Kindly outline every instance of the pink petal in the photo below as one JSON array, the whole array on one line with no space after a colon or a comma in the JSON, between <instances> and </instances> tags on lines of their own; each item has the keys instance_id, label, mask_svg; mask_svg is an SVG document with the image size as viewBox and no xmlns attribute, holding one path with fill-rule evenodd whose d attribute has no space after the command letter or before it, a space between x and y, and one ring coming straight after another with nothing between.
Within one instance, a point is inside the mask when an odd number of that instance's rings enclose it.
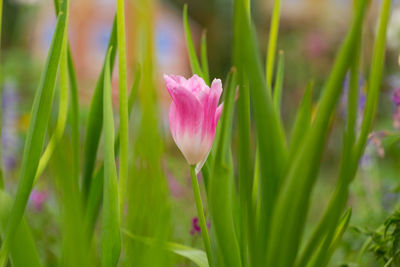
<instances>
[{"instance_id":1,"label":"pink petal","mask_svg":"<svg viewBox=\"0 0 400 267\"><path fill-rule=\"evenodd\" d=\"M194 74L191 78L187 80L186 87L189 90L199 98L197 99L200 99L202 95L207 94L209 93L210 89L206 84L203 79L198 76L199 75Z\"/></svg>"},{"instance_id":2,"label":"pink petal","mask_svg":"<svg viewBox=\"0 0 400 267\"><path fill-rule=\"evenodd\" d=\"M198 111L201 110L201 106L198 100L193 94L182 87L177 87L169 91L173 100L170 107L169 116L170 129L173 136L176 142L178 137L184 133L195 134L200 130L202 120L201 113Z\"/></svg>"},{"instance_id":3,"label":"pink petal","mask_svg":"<svg viewBox=\"0 0 400 267\"><path fill-rule=\"evenodd\" d=\"M184 77L175 75L168 75L164 74L164 80L166 84L167 89L169 92L172 90L173 90L178 87L185 87L185 85L187 82L187 81ZM170 92L171 97L172 97L171 93Z\"/></svg>"},{"instance_id":4,"label":"pink petal","mask_svg":"<svg viewBox=\"0 0 400 267\"><path fill-rule=\"evenodd\" d=\"M214 138L217 121L215 120L215 116L217 109L218 104L222 91L222 84L220 79L214 79L211 86L209 94L203 96L201 100L200 99L203 109L203 118L202 137L208 136L212 139Z\"/></svg>"},{"instance_id":5,"label":"pink petal","mask_svg":"<svg viewBox=\"0 0 400 267\"><path fill-rule=\"evenodd\" d=\"M219 120L222 113L224 103L223 105L223 103L219 105L216 110L215 115L215 124L217 124Z\"/></svg>"}]
</instances>

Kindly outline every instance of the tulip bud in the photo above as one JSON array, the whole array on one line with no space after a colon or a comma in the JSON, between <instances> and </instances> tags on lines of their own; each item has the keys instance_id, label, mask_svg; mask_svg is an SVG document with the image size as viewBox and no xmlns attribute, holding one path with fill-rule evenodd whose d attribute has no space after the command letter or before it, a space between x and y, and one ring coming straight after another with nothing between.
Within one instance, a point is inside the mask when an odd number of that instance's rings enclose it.
<instances>
[{"instance_id":1,"label":"tulip bud","mask_svg":"<svg viewBox=\"0 0 400 267\"><path fill-rule=\"evenodd\" d=\"M190 165L196 165L196 172L199 172L207 158L212 146L215 135L216 127L220 117L222 109L222 105L218 106L219 99L222 93L222 84L220 79L214 79L210 88L206 85L203 79L196 75L194 75L188 80L181 76L168 75L164 75L165 84L172 99L169 112L169 124L171 133L174 140L180 150Z\"/></svg>"}]
</instances>

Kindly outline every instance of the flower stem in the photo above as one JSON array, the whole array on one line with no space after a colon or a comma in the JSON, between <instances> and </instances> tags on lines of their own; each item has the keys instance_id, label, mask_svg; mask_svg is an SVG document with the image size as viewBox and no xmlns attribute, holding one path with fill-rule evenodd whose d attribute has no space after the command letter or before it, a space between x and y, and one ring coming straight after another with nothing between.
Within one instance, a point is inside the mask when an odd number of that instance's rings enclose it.
<instances>
[{"instance_id":1,"label":"flower stem","mask_svg":"<svg viewBox=\"0 0 400 267\"><path fill-rule=\"evenodd\" d=\"M195 171L195 165L191 165L193 166L190 166L191 179L193 190L199 220L201 231L201 233L206 251L207 256L209 263L210 265L211 263L211 250L210 239L208 234L207 225L205 219L205 217L203 211L203 206L198 182L197 177Z\"/></svg>"}]
</instances>

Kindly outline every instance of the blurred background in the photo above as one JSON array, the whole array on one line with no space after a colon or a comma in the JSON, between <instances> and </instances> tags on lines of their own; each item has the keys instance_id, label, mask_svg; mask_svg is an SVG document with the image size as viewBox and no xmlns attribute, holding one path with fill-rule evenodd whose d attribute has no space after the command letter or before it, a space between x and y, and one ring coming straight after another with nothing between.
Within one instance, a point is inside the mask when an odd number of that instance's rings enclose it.
<instances>
[{"instance_id":1,"label":"blurred background","mask_svg":"<svg viewBox=\"0 0 400 267\"><path fill-rule=\"evenodd\" d=\"M163 150L162 164L168 183L173 233L173 239L186 244L196 246L201 244L195 209L192 197L188 170L185 166L183 158L172 143L168 128L167 116L170 100L162 80L162 73L183 75L187 77L191 75L182 22L182 5L187 3L194 43L199 46L202 31L207 30L208 57L211 76L224 79L232 65L232 0L150 0L151 5L154 46L154 80L159 107L161 133L166 145ZM400 51L400 1L395 1L387 37L388 45L386 69L375 126L356 179L351 188L350 204L353 208L352 227L347 231L342 245L331 262L335 266L354 261L366 237L354 228L376 229L395 210L400 196L400 147L397 138L391 138L400 128L400 109L393 97L400 85L399 55ZM55 25L53 2L49 0L5 0L1 46L2 117L3 125L1 140L3 147L3 162L8 190L12 192L16 189L18 171L33 98L43 68ZM278 46L285 54L285 71L282 112L286 129L290 130L294 115L307 83L312 79L315 85L314 98L319 97L319 92L331 68L335 54L348 28L351 14L352 0L283 0ZM78 78L82 141L90 102L106 50L115 12L115 0L71 0L69 37ZM58 235L56 197L52 189L51 173L45 173L48 177L41 180L32 193L27 213L42 258L50 266L60 252ZM317 221L333 188L336 178L343 126L344 114L340 109L347 103L343 96L332 128L322 170L314 198L318 200L312 208L309 218L310 225ZM139 15L142 8L133 0L126 0L128 70L128 85L132 84L134 70L140 60L138 36ZM369 70L362 67L369 64L375 33L379 1L372 1L363 35L365 45L362 52L360 88L361 95L365 93L365 77ZM252 4L253 17L258 31L261 51L265 56L273 1L254 0ZM117 73L114 69L113 90L114 104L118 104ZM376 266L372 255L366 255L366 266ZM359 110L363 110L363 100L361 96Z\"/></svg>"}]
</instances>

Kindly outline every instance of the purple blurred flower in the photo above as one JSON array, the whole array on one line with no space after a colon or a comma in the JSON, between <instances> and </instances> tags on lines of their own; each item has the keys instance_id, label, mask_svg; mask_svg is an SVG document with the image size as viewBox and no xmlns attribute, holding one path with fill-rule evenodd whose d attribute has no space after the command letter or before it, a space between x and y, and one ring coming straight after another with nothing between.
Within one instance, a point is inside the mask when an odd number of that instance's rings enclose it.
<instances>
[{"instance_id":1,"label":"purple blurred flower","mask_svg":"<svg viewBox=\"0 0 400 267\"><path fill-rule=\"evenodd\" d=\"M396 89L395 88L393 95L393 103L394 103L396 107L400 105L400 87Z\"/></svg>"},{"instance_id":2,"label":"purple blurred flower","mask_svg":"<svg viewBox=\"0 0 400 267\"><path fill-rule=\"evenodd\" d=\"M393 94L393 98L392 98L394 106L393 119L393 125L394 129L399 130L400 130L400 88L398 88L394 90Z\"/></svg>"},{"instance_id":3,"label":"purple blurred flower","mask_svg":"<svg viewBox=\"0 0 400 267\"><path fill-rule=\"evenodd\" d=\"M38 212L42 210L44 203L47 201L48 197L48 192L43 190L41 191L34 189L33 189L30 196L30 202L33 206L34 210Z\"/></svg>"},{"instance_id":4,"label":"purple blurred flower","mask_svg":"<svg viewBox=\"0 0 400 267\"><path fill-rule=\"evenodd\" d=\"M192 217L192 225L190 233L191 235L200 234L201 232L201 226L200 228L198 217L194 217L193 219ZM207 223L207 228L210 228L210 223Z\"/></svg>"},{"instance_id":5,"label":"purple blurred flower","mask_svg":"<svg viewBox=\"0 0 400 267\"><path fill-rule=\"evenodd\" d=\"M363 117L363 113L365 108L366 100L366 94L364 89L365 89L366 82L362 74L359 74L358 89L359 89L358 98L357 122L357 126L356 124L357 129L359 129L361 125ZM347 115L348 99L348 93L350 80L350 76L351 75L347 74L343 85L343 91L340 103L340 113L344 119Z\"/></svg>"},{"instance_id":6,"label":"purple blurred flower","mask_svg":"<svg viewBox=\"0 0 400 267\"><path fill-rule=\"evenodd\" d=\"M2 130L1 135L2 153L3 159L0 159L4 165L5 170L11 170L15 167L16 163L16 159L18 155L19 151L19 140L17 132L18 122L18 109L19 96L18 96L16 83L9 80L3 83L2 101Z\"/></svg>"}]
</instances>

